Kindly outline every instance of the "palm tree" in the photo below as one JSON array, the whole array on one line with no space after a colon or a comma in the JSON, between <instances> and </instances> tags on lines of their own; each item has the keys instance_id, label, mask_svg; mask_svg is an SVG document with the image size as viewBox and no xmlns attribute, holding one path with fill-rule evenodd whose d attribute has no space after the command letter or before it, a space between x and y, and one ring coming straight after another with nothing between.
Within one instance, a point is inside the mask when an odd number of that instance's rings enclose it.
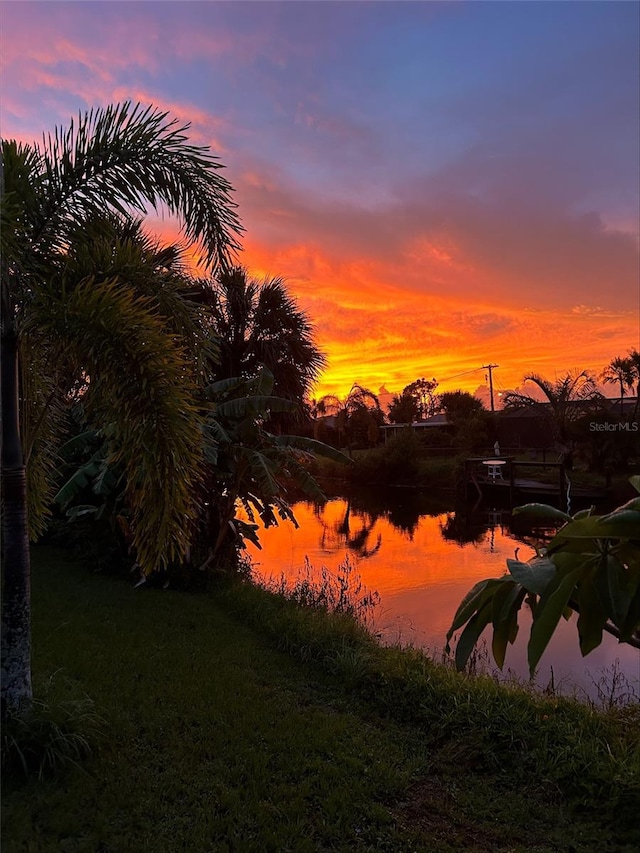
<instances>
[{"instance_id":1,"label":"palm tree","mask_svg":"<svg viewBox=\"0 0 640 853\"><path fill-rule=\"evenodd\" d=\"M602 373L602 378L605 383L618 383L620 387L620 416L622 419L624 412L624 400L625 388L633 390L635 379L635 374L634 365L631 357L628 358L616 357L607 366Z\"/></svg>"},{"instance_id":2,"label":"palm tree","mask_svg":"<svg viewBox=\"0 0 640 853\"><path fill-rule=\"evenodd\" d=\"M217 354L216 341L210 336L208 310L191 299L197 286L184 267L182 247L162 245L143 231L141 221L119 216L102 216L86 223L81 232L73 234L71 243L64 255L65 289L69 293L76 285L90 278L92 270L101 270L95 281L115 279L127 285L136 296L143 298L161 321L169 340L164 343L172 349L177 345L184 355L182 369L185 375L180 378L180 392L190 386L194 395L210 371ZM77 464L71 469L66 465L68 480L54 500L65 507L89 481L93 480L93 492L102 497L101 506L92 507L101 518L109 505L107 516L113 526L124 519L118 510L127 506L114 497L122 493L126 474L124 465L114 466L110 449L114 449L114 424L88 424L86 416L91 414L98 385L95 374L90 381L61 395L73 406L77 437L65 444L65 448L83 448L85 458L76 456ZM22 417L23 431L29 447L47 450L30 456L27 468L27 487L31 533L39 533L33 523L43 521L51 502L54 480L42 466L55 469L59 448L46 437L58 432L51 420L57 407L51 406L38 417ZM32 392L22 396L33 405L43 396ZM34 347L29 350L29 363L33 363ZM32 371L37 376L46 375L46 371ZM30 422L37 425L36 431L29 428Z\"/></svg>"},{"instance_id":3,"label":"palm tree","mask_svg":"<svg viewBox=\"0 0 640 853\"><path fill-rule=\"evenodd\" d=\"M640 352L635 349L629 351L628 359L631 364L632 373L636 383L636 400L633 415L633 421L636 421L638 413L638 408L640 400Z\"/></svg>"},{"instance_id":4,"label":"palm tree","mask_svg":"<svg viewBox=\"0 0 640 853\"><path fill-rule=\"evenodd\" d=\"M264 365L274 377L273 393L277 396L295 402L301 413L304 400L312 384L316 381L326 364L326 358L315 345L311 322L288 292L282 278L267 278L262 281L248 278L248 270L238 267L230 270L224 270L212 281L203 283L202 297L211 305L214 328L219 337L220 354L213 378L252 377Z\"/></svg>"},{"instance_id":5,"label":"palm tree","mask_svg":"<svg viewBox=\"0 0 640 853\"><path fill-rule=\"evenodd\" d=\"M187 545L179 507L190 512L191 498L176 481L189 482L199 443L195 406L185 380L191 371L184 353L170 336L154 302L115 277L107 277L98 270L72 281L65 267L65 257L78 233L105 212L127 216L132 209L144 214L148 205L163 207L182 219L184 238L201 246L205 261L215 270L229 267L241 229L231 198L232 187L219 173L221 165L206 148L190 146L183 127L160 110L126 103L88 112L44 139L43 145L23 145L3 138L0 180L1 219L2 383L3 602L2 607L2 709L17 709L31 701L30 580L26 461L33 449L25 443L20 416L20 398L35 390L42 406L34 424L40 429L46 419L52 427L54 404L70 378L90 380L94 419L114 424L113 457L128 469L128 491L136 515L138 560L146 571L181 554Z\"/></svg>"},{"instance_id":6,"label":"palm tree","mask_svg":"<svg viewBox=\"0 0 640 853\"><path fill-rule=\"evenodd\" d=\"M573 424L585 414L600 405L602 397L597 388L595 379L586 371L573 374L569 373L554 382L545 379L538 374L533 373L525 376L523 381L535 384L545 397L547 404L542 404L535 397L515 392L508 392L504 399L504 408L509 409L528 407L540 410L542 414L548 417L556 440L563 449L563 454L570 468L572 439L571 435Z\"/></svg>"},{"instance_id":7,"label":"palm tree","mask_svg":"<svg viewBox=\"0 0 640 853\"><path fill-rule=\"evenodd\" d=\"M339 442L342 435L346 436L349 453L351 453L354 438L367 445L376 444L379 428L384 418L377 395L368 389L356 383L352 387L348 395L343 399L331 394L325 395L318 400L315 405L316 412L323 416L334 416Z\"/></svg>"}]
</instances>

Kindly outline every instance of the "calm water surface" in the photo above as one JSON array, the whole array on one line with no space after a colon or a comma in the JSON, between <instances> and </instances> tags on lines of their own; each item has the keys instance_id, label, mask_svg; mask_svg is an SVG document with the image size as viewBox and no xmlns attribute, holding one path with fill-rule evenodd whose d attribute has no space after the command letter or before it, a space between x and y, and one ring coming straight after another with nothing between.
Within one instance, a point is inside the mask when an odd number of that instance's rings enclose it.
<instances>
[{"instance_id":1,"label":"calm water surface","mask_svg":"<svg viewBox=\"0 0 640 853\"><path fill-rule=\"evenodd\" d=\"M304 501L293 505L299 528L287 523L259 532L262 550L249 545L249 553L258 574L267 579L284 577L291 582L304 573L306 557L317 572L323 566L334 572L348 558L367 588L378 592L382 599L375 615L375 628L386 642L412 643L436 653L444 648L447 631L460 600L477 581L489 577L500 577L506 570L506 558L517 556L524 561L535 554L531 543L554 531L519 529L507 510L487 508L456 514L450 503L410 489L389 489L381 493L369 490L332 499L322 507ZM535 682L545 688L552 678L561 691L598 699L598 687L609 689L614 664L636 694L640 693L640 652L605 634L602 645L583 660L579 652L575 616L567 624L563 619L540 664ZM526 608L520 615L520 634L515 645L508 648L504 672L527 680L526 646L530 622ZM629 692L623 681L620 693Z\"/></svg>"}]
</instances>

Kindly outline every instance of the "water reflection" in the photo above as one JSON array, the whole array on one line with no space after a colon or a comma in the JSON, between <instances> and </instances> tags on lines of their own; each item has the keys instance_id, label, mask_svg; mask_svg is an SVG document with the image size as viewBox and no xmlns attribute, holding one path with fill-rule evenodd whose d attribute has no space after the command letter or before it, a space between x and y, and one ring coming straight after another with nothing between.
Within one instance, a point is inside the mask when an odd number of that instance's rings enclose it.
<instances>
[{"instance_id":1,"label":"water reflection","mask_svg":"<svg viewBox=\"0 0 640 853\"><path fill-rule=\"evenodd\" d=\"M330 524L324 521L320 506L316 514L319 518L323 530L321 542L322 549L328 552L338 551L345 547L362 559L372 556L378 552L382 543L382 534L378 533L376 538L372 535L376 519L365 512L355 514L355 525L352 521L352 502L347 499L342 519Z\"/></svg>"},{"instance_id":2,"label":"water reflection","mask_svg":"<svg viewBox=\"0 0 640 853\"><path fill-rule=\"evenodd\" d=\"M452 499L407 489L351 489L345 495L331 499L322 507L302 502L293 505L299 528L284 524L260 532L263 551L249 550L262 576L295 579L303 569L306 557L317 570L324 566L334 573L347 557L355 566L367 589L379 591L382 600L376 619L376 628L387 641L408 641L435 651L443 649L446 633L461 599L476 582L487 577L498 577L505 573L507 556L526 560L555 533L553 528L530 525L529 520L501 508L476 506L473 510L453 507ZM601 646L585 660L580 657L574 620L561 624L540 665L538 683L546 685L552 677L556 684L575 685L592 696L599 671L619 659L622 672L638 687L640 668L638 652L606 635ZM522 615L519 641L507 653L507 667L519 677L527 678L526 646L529 630L526 613Z\"/></svg>"},{"instance_id":3,"label":"water reflection","mask_svg":"<svg viewBox=\"0 0 640 853\"><path fill-rule=\"evenodd\" d=\"M483 539L488 529L492 534L497 524L485 523L485 519L477 515L473 519L467 512L446 512L446 520L440 523L441 536L446 540L457 543L461 547L469 543L478 543ZM493 537L490 544L493 551L494 541ZM503 528L501 523L501 532Z\"/></svg>"}]
</instances>

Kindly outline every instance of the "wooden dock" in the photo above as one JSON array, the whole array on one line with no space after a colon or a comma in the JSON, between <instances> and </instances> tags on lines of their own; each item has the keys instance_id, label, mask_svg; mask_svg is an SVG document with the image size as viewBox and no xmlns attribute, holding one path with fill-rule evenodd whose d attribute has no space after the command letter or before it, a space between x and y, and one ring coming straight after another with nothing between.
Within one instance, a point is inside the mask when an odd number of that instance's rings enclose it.
<instances>
[{"instance_id":1,"label":"wooden dock","mask_svg":"<svg viewBox=\"0 0 640 853\"><path fill-rule=\"evenodd\" d=\"M573 484L562 463L532 462L519 461L512 457L476 457L465 460L465 487L468 495L475 493L479 497L487 498L493 496L507 497L511 506L521 502L550 500L566 510L568 500L597 501L607 497L607 489L594 487L586 488ZM555 475L552 482L545 482L521 476L527 469L555 469Z\"/></svg>"}]
</instances>

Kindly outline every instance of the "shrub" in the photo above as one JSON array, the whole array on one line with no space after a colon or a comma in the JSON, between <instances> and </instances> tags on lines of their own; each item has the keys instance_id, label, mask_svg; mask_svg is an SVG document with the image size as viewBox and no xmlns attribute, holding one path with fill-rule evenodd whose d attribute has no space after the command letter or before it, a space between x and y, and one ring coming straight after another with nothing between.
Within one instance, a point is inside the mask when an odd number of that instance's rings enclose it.
<instances>
[{"instance_id":1,"label":"shrub","mask_svg":"<svg viewBox=\"0 0 640 853\"><path fill-rule=\"evenodd\" d=\"M352 472L352 478L360 482L371 483L411 485L419 483L421 470L420 460L423 446L413 431L408 429L358 460L357 465Z\"/></svg>"},{"instance_id":2,"label":"shrub","mask_svg":"<svg viewBox=\"0 0 640 853\"><path fill-rule=\"evenodd\" d=\"M16 780L21 778L25 780L34 775L39 779L56 775L70 765L79 766L78 762L91 755L94 743L102 732L104 721L95 711L91 700L85 699L60 702L51 702L35 699L27 710L20 712L9 712L4 716L2 731L2 773L4 778Z\"/></svg>"}]
</instances>

